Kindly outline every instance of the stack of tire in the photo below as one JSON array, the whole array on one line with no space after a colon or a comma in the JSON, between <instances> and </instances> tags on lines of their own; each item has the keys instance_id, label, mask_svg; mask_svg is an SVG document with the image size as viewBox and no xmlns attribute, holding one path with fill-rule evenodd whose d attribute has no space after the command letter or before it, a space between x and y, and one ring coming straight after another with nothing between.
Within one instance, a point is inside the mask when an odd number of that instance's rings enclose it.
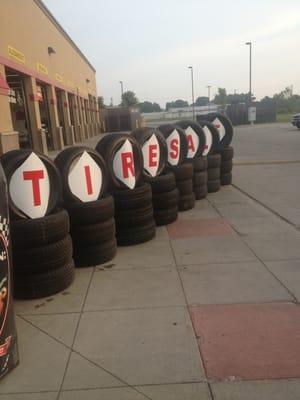
<instances>
[{"instance_id":1,"label":"stack of tire","mask_svg":"<svg viewBox=\"0 0 300 400\"><path fill-rule=\"evenodd\" d=\"M151 185L152 193L152 198L154 217L155 222L157 226L166 225L175 221L178 216L178 206L179 192L176 185L175 177L173 171L165 172L168 154L167 145L164 137L158 129L150 128L139 128L132 131L131 135L137 140L141 147L143 156L143 172L145 181Z\"/></svg>"},{"instance_id":2,"label":"stack of tire","mask_svg":"<svg viewBox=\"0 0 300 400\"><path fill-rule=\"evenodd\" d=\"M231 184L232 180L232 161L234 153L233 149L230 145L232 141L233 137L233 127L231 122L225 115L218 113L211 113L204 117L200 116L200 118L205 118L212 123L215 128L218 132L219 136L219 143L217 147L216 152L221 155L220 174L220 179L221 185L227 185ZM201 123L203 121L198 121Z\"/></svg>"},{"instance_id":3,"label":"stack of tire","mask_svg":"<svg viewBox=\"0 0 300 400\"><path fill-rule=\"evenodd\" d=\"M221 178L220 176L221 181L221 185L230 185L232 182L232 175L233 161L234 151L233 147L229 146L219 150L219 153L221 157Z\"/></svg>"},{"instance_id":4,"label":"stack of tire","mask_svg":"<svg viewBox=\"0 0 300 400\"><path fill-rule=\"evenodd\" d=\"M208 153L206 150L208 146L209 142L202 127L196 122L187 120L178 121L177 125L181 127L184 131L186 135L188 144L187 162L193 163L193 191L195 195L196 200L204 199L207 194L207 163L206 154Z\"/></svg>"},{"instance_id":5,"label":"stack of tire","mask_svg":"<svg viewBox=\"0 0 300 400\"><path fill-rule=\"evenodd\" d=\"M122 246L139 244L152 239L155 235L155 221L153 215L152 194L151 185L143 180L143 156L141 148L139 144L133 136L126 134L106 134L98 143L95 150L103 157L106 163L109 182L109 190L114 197L115 205L116 236L118 245Z\"/></svg>"},{"instance_id":6,"label":"stack of tire","mask_svg":"<svg viewBox=\"0 0 300 400\"><path fill-rule=\"evenodd\" d=\"M173 124L164 124L158 128L166 139L168 154L167 163L168 161L168 170L174 173L175 176L176 186L179 192L178 207L179 211L185 211L191 209L195 206L195 195L193 191L193 175L194 171L192 163L186 162L188 150L188 144L185 132L180 126Z\"/></svg>"},{"instance_id":7,"label":"stack of tire","mask_svg":"<svg viewBox=\"0 0 300 400\"><path fill-rule=\"evenodd\" d=\"M50 296L67 288L73 281L75 272L73 258L72 240L69 234L69 220L68 213L61 207L62 199L61 181L59 173L54 163L45 155L29 150L14 150L3 155L0 160L8 182L13 260L14 288L14 297L24 299L32 299Z\"/></svg>"},{"instance_id":8,"label":"stack of tire","mask_svg":"<svg viewBox=\"0 0 300 400\"><path fill-rule=\"evenodd\" d=\"M88 267L102 264L110 260L116 255L117 247L115 235L114 204L113 197L107 193L107 176L105 164L102 158L95 150L85 147L74 146L66 149L59 153L55 160L55 162L61 174L63 189L63 197L65 206L69 213L71 225L71 234L74 250L74 259L76 267Z\"/></svg>"}]
</instances>

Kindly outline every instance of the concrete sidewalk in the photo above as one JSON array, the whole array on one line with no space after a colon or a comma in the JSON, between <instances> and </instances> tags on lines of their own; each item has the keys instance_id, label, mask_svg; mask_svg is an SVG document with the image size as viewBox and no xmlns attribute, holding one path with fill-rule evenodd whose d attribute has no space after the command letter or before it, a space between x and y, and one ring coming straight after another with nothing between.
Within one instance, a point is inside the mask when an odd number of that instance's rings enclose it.
<instances>
[{"instance_id":1,"label":"concrete sidewalk","mask_svg":"<svg viewBox=\"0 0 300 400\"><path fill-rule=\"evenodd\" d=\"M233 187L222 187L220 192L208 195L207 200L198 201L195 209L180 214L179 220L166 228L158 228L156 238L148 243L132 247L119 248L117 258L107 265L77 271L75 283L64 293L39 301L16 302L21 364L0 383L0 399L61 400L138 400L142 399L165 400L294 400L300 397L300 309L298 304L300 297L300 232Z\"/></svg>"}]
</instances>

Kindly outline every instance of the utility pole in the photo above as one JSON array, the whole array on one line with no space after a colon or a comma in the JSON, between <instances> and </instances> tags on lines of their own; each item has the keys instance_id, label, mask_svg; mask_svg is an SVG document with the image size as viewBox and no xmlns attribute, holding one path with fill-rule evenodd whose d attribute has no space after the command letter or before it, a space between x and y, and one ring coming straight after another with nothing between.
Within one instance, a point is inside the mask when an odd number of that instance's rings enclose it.
<instances>
[{"instance_id":1,"label":"utility pole","mask_svg":"<svg viewBox=\"0 0 300 400\"><path fill-rule=\"evenodd\" d=\"M122 100L124 91L123 90L123 81L119 81L119 82L121 86L121 102Z\"/></svg>"},{"instance_id":2,"label":"utility pole","mask_svg":"<svg viewBox=\"0 0 300 400\"><path fill-rule=\"evenodd\" d=\"M252 100L252 42L246 42L245 44L249 46L249 80L249 106L251 106Z\"/></svg>"},{"instance_id":3,"label":"utility pole","mask_svg":"<svg viewBox=\"0 0 300 400\"><path fill-rule=\"evenodd\" d=\"M207 86L208 92L208 111L210 114L210 90L212 86L210 85Z\"/></svg>"},{"instance_id":4,"label":"utility pole","mask_svg":"<svg viewBox=\"0 0 300 400\"><path fill-rule=\"evenodd\" d=\"M191 70L191 78L192 94L192 100L193 116L193 121L195 121L195 109L194 92L194 84L193 71L193 67L191 66L187 67Z\"/></svg>"}]
</instances>

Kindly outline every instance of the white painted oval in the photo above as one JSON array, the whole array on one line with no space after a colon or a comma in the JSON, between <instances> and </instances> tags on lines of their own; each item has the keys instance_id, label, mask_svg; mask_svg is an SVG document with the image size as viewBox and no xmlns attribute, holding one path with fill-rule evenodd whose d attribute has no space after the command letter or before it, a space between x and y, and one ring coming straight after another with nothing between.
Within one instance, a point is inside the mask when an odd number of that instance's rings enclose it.
<instances>
[{"instance_id":1,"label":"white painted oval","mask_svg":"<svg viewBox=\"0 0 300 400\"><path fill-rule=\"evenodd\" d=\"M134 156L132 145L130 141L127 138L121 147L115 154L113 161L113 170L117 178L132 190L135 187L136 181L135 175Z\"/></svg>"},{"instance_id":2,"label":"white painted oval","mask_svg":"<svg viewBox=\"0 0 300 400\"><path fill-rule=\"evenodd\" d=\"M206 144L204 148L203 155L204 156L206 156L209 152L210 151L212 146L213 140L212 134L210 130L207 126L202 127L202 128L204 132L206 140Z\"/></svg>"},{"instance_id":3,"label":"white painted oval","mask_svg":"<svg viewBox=\"0 0 300 400\"><path fill-rule=\"evenodd\" d=\"M158 169L160 160L160 148L159 143L155 134L153 134L144 144L142 147L143 159L144 165L144 169L154 178L157 174Z\"/></svg>"},{"instance_id":4,"label":"white painted oval","mask_svg":"<svg viewBox=\"0 0 300 400\"><path fill-rule=\"evenodd\" d=\"M220 120L216 117L213 122L214 126L218 129L220 140L222 140L226 133L226 131L224 126Z\"/></svg>"},{"instance_id":5,"label":"white painted oval","mask_svg":"<svg viewBox=\"0 0 300 400\"><path fill-rule=\"evenodd\" d=\"M199 147L199 137L192 127L190 126L185 129L185 133L187 137L188 145L188 149L187 158L194 158L196 154Z\"/></svg>"},{"instance_id":6,"label":"white painted oval","mask_svg":"<svg viewBox=\"0 0 300 400\"><path fill-rule=\"evenodd\" d=\"M32 152L19 168L14 172L9 183L9 190L12 201L18 209L31 218L39 218L45 216L48 208L50 192L50 183L48 173L46 167L40 158L36 154Z\"/></svg>"},{"instance_id":7,"label":"white painted oval","mask_svg":"<svg viewBox=\"0 0 300 400\"><path fill-rule=\"evenodd\" d=\"M168 136L166 140L168 151L168 163L173 166L174 166L178 165L180 156L180 151L181 151L180 147L181 145L180 136L177 130L175 128L172 133Z\"/></svg>"},{"instance_id":8,"label":"white painted oval","mask_svg":"<svg viewBox=\"0 0 300 400\"><path fill-rule=\"evenodd\" d=\"M68 176L68 182L71 192L79 199L83 202L87 202L94 201L98 199L101 191L102 186L103 176L101 169L92 157L85 151L84 151L81 156L76 159L72 164Z\"/></svg>"}]
</instances>

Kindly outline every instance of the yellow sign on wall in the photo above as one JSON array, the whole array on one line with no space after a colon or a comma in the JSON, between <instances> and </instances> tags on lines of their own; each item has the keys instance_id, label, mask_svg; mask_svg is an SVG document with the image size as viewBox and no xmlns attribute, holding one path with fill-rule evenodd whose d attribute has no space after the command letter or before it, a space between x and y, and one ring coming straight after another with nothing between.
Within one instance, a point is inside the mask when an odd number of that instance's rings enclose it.
<instances>
[{"instance_id":1,"label":"yellow sign on wall","mask_svg":"<svg viewBox=\"0 0 300 400\"><path fill-rule=\"evenodd\" d=\"M56 73L55 72L55 77L57 81L62 82L63 82L63 78L60 74Z\"/></svg>"},{"instance_id":2,"label":"yellow sign on wall","mask_svg":"<svg viewBox=\"0 0 300 400\"><path fill-rule=\"evenodd\" d=\"M25 55L20 51L9 45L8 46L8 55L12 58L13 58L18 61L24 64L25 62Z\"/></svg>"},{"instance_id":3,"label":"yellow sign on wall","mask_svg":"<svg viewBox=\"0 0 300 400\"><path fill-rule=\"evenodd\" d=\"M43 74L48 75L48 70L46 66L38 62L37 63L37 71Z\"/></svg>"}]
</instances>

